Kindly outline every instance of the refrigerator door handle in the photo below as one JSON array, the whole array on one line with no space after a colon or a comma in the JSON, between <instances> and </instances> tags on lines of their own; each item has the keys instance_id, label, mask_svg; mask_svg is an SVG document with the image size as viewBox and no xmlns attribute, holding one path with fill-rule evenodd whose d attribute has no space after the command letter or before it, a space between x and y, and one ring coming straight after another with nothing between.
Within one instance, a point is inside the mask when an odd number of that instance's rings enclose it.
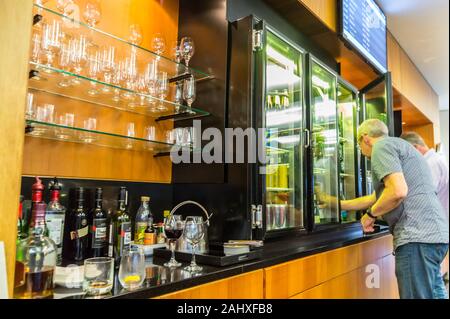
<instances>
[{"instance_id":1,"label":"refrigerator door handle","mask_svg":"<svg viewBox=\"0 0 450 319\"><path fill-rule=\"evenodd\" d=\"M305 143L304 147L307 148L309 148L311 144L310 141L310 133L309 129L304 129L304 131L306 134Z\"/></svg>"},{"instance_id":2,"label":"refrigerator door handle","mask_svg":"<svg viewBox=\"0 0 450 319\"><path fill-rule=\"evenodd\" d=\"M251 205L251 219L252 229L255 229L256 227L256 215L257 209L256 205Z\"/></svg>"},{"instance_id":3,"label":"refrigerator door handle","mask_svg":"<svg viewBox=\"0 0 450 319\"><path fill-rule=\"evenodd\" d=\"M263 207L262 205L258 205L256 211L256 228L262 229L263 220L262 219L262 215Z\"/></svg>"}]
</instances>

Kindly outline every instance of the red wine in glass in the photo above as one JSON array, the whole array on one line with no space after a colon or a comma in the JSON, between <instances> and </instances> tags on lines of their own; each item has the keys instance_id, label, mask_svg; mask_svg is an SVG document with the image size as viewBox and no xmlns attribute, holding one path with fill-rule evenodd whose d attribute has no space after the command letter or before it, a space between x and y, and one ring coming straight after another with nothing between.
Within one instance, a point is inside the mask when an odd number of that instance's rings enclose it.
<instances>
[{"instance_id":1,"label":"red wine in glass","mask_svg":"<svg viewBox=\"0 0 450 319\"><path fill-rule=\"evenodd\" d=\"M180 238L183 232L183 229L177 229L169 228L165 228L165 234L168 239L170 239L175 240Z\"/></svg>"}]
</instances>

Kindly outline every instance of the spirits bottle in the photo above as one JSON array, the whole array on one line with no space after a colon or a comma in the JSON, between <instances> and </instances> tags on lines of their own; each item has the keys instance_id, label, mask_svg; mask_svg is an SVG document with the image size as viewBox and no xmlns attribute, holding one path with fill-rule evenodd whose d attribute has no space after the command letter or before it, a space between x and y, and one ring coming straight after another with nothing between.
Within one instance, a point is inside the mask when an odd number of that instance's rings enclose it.
<instances>
[{"instance_id":1,"label":"spirits bottle","mask_svg":"<svg viewBox=\"0 0 450 319\"><path fill-rule=\"evenodd\" d=\"M149 205L150 197L146 197L145 196L141 197L141 204L137 212L135 220L135 232L134 243L138 245L143 245L144 243L145 232L147 228L148 224L149 215L150 215Z\"/></svg>"},{"instance_id":2,"label":"spirits bottle","mask_svg":"<svg viewBox=\"0 0 450 319\"><path fill-rule=\"evenodd\" d=\"M129 214L128 214L126 205L127 201L128 193L126 187L121 187L119 193L118 208L113 217L114 244L114 256L116 267L118 266L125 250L129 249L131 242L131 222Z\"/></svg>"},{"instance_id":3,"label":"spirits bottle","mask_svg":"<svg viewBox=\"0 0 450 319\"><path fill-rule=\"evenodd\" d=\"M108 217L107 212L103 209L102 205L103 201L103 192L102 188L97 188L95 194L95 206L92 210L90 214L90 234L89 238L90 238L89 244L91 257L106 257L108 254Z\"/></svg>"},{"instance_id":4,"label":"spirits bottle","mask_svg":"<svg viewBox=\"0 0 450 319\"><path fill-rule=\"evenodd\" d=\"M47 208L45 219L48 232L49 238L53 240L57 248L57 265L61 265L62 259L62 251L66 208L60 204L60 200L61 186L55 176L53 183L50 187L51 195L51 200Z\"/></svg>"},{"instance_id":5,"label":"spirits bottle","mask_svg":"<svg viewBox=\"0 0 450 319\"><path fill-rule=\"evenodd\" d=\"M28 238L20 241L17 247L16 256L15 284L14 287L14 298L21 299L39 299L52 297L53 293L53 277L56 264L56 259L57 251L55 243L49 238L45 236L45 219L46 203L39 202L33 205L32 218L31 225Z\"/></svg>"},{"instance_id":6,"label":"spirits bottle","mask_svg":"<svg viewBox=\"0 0 450 319\"><path fill-rule=\"evenodd\" d=\"M70 260L75 262L80 263L85 260L88 256L89 227L88 222L88 215L85 208L85 192L84 188L80 187L76 189L76 208L71 212L70 219L71 219L69 235L71 244L71 253L69 257Z\"/></svg>"}]
</instances>

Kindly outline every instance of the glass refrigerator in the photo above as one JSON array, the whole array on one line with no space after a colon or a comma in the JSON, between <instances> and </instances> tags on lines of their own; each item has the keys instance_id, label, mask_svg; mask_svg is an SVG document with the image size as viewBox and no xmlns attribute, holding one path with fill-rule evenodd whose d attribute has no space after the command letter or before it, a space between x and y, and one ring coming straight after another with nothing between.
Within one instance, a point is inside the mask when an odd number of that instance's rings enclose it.
<instances>
[{"instance_id":1,"label":"glass refrigerator","mask_svg":"<svg viewBox=\"0 0 450 319\"><path fill-rule=\"evenodd\" d=\"M304 230L304 206L303 189L304 178L303 169L304 157L303 152L304 114L304 60L305 56L303 50L292 43L286 38L268 26L262 25L259 35L262 41L261 50L261 59L257 60L258 66L262 71L259 78L261 85L263 100L256 107L258 127L265 128L265 136L263 145L266 161L265 165L259 164L256 173L256 178L260 180L261 189L257 190L262 202L263 229L265 238L279 235L288 232Z\"/></svg>"}]
</instances>

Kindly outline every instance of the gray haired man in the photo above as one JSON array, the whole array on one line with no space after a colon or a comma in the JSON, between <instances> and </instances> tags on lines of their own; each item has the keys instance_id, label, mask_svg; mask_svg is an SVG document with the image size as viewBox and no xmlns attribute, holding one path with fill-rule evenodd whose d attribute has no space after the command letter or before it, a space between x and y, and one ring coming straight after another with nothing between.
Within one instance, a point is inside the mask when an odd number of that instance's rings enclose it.
<instances>
[{"instance_id":1,"label":"gray haired man","mask_svg":"<svg viewBox=\"0 0 450 319\"><path fill-rule=\"evenodd\" d=\"M443 279L440 274L440 266L448 251L449 235L449 226L442 207L435 192L430 170L424 158L407 142L402 139L389 137L387 126L379 120L367 120L360 127L358 131L358 145L363 155L370 159L375 193L368 196L352 200L342 201L340 206L345 210L368 210L361 220L364 232L373 232L376 219L381 216L389 225L394 238L394 245L396 265L396 274L401 299L444 299L448 298Z\"/></svg>"}]
</instances>

